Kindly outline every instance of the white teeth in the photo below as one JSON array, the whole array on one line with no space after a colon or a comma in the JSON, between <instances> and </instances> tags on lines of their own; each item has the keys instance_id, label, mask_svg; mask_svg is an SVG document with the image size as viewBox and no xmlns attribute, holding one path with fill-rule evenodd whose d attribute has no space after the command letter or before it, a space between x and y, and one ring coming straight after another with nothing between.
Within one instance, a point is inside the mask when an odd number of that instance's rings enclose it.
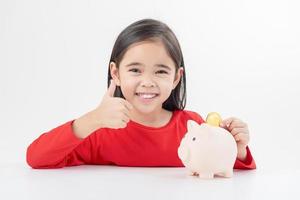
<instances>
[{"instance_id":1,"label":"white teeth","mask_svg":"<svg viewBox=\"0 0 300 200\"><path fill-rule=\"evenodd\" d=\"M152 98L156 95L139 95L142 97L148 99Z\"/></svg>"},{"instance_id":2,"label":"white teeth","mask_svg":"<svg viewBox=\"0 0 300 200\"><path fill-rule=\"evenodd\" d=\"M158 95L154 94L149 94L141 93L137 93L137 95L141 97L146 99L150 99Z\"/></svg>"}]
</instances>

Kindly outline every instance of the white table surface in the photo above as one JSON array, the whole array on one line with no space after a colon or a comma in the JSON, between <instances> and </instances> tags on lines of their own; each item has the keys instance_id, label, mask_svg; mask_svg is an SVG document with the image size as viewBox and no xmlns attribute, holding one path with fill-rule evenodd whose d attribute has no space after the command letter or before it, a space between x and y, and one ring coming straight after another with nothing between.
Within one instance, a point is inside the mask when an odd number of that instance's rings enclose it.
<instances>
[{"instance_id":1,"label":"white table surface","mask_svg":"<svg viewBox=\"0 0 300 200\"><path fill-rule=\"evenodd\" d=\"M33 200L37 199L41 200L54 199L128 199L212 199L261 199L265 198L270 199L300 199L300 184L298 183L300 176L300 170L264 170L260 169L252 170L235 170L233 178L217 178L210 180L204 180L192 176L188 176L185 168L145 168L129 167L107 166L97 166L87 165L57 169L48 169L38 170L32 169L24 163L16 163L12 164L0 164L1 195L2 199L28 199Z\"/></svg>"}]
</instances>

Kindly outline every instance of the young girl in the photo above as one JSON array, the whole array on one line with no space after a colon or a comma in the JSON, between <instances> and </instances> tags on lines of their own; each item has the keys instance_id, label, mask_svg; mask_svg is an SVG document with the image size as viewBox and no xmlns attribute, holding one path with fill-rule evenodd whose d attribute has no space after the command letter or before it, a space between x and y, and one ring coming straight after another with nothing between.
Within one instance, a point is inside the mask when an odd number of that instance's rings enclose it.
<instances>
[{"instance_id":1,"label":"young girl","mask_svg":"<svg viewBox=\"0 0 300 200\"><path fill-rule=\"evenodd\" d=\"M43 134L30 145L27 150L27 163L33 168L58 168L86 164L129 166L142 166L149 167L153 166L184 167L178 156L177 152L180 142L187 130L187 120L193 120L200 124L204 122L200 115L195 112L184 110L186 102L185 68L181 49L176 37L167 25L159 21L150 19L145 19L133 23L120 33L113 48L108 69L108 89L99 106L79 118L65 123ZM246 124L237 118L224 119L221 126L231 132L237 142L238 154L234 168L245 169L254 169L256 166L248 147L249 137L249 132Z\"/></svg>"}]
</instances>

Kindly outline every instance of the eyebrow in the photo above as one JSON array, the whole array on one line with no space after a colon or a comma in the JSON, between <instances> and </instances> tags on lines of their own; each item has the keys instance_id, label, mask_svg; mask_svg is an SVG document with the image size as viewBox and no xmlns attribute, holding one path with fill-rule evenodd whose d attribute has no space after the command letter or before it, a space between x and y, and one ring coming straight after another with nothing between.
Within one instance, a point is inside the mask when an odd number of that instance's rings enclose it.
<instances>
[{"instance_id":1,"label":"eyebrow","mask_svg":"<svg viewBox=\"0 0 300 200\"><path fill-rule=\"evenodd\" d=\"M137 66L144 66L144 64L139 62L133 62L128 64L124 67ZM171 71L171 68L169 66L162 64L155 64L156 67L164 68L165 69Z\"/></svg>"}]
</instances>

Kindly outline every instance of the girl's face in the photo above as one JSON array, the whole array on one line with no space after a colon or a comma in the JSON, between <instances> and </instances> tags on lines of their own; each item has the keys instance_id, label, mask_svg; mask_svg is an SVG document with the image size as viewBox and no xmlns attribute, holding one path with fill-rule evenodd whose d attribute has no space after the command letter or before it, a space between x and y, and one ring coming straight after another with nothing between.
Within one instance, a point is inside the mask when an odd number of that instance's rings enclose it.
<instances>
[{"instance_id":1,"label":"girl's face","mask_svg":"<svg viewBox=\"0 0 300 200\"><path fill-rule=\"evenodd\" d=\"M161 110L163 102L168 99L172 91L178 83L183 72L183 68L181 66L175 74L176 69L174 62L168 54L162 42L158 40L153 41L145 41L132 44L125 53L120 63L119 70L114 62L110 63L110 68L112 77L117 85L121 87L122 92L126 100L130 102L137 111L145 114Z\"/></svg>"}]
</instances>

